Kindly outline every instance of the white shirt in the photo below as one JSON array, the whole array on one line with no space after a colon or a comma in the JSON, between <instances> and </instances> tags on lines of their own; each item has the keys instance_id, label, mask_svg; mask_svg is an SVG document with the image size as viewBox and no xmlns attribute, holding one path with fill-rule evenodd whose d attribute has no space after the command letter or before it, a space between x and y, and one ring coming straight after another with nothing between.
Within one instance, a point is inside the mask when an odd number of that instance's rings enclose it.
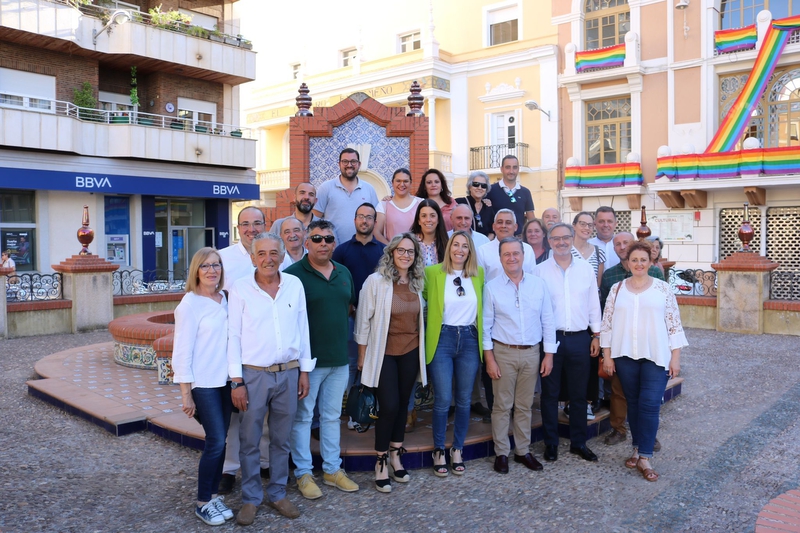
<instances>
[{"instance_id":1,"label":"white shirt","mask_svg":"<svg viewBox=\"0 0 800 533\"><path fill-rule=\"evenodd\" d=\"M231 378L241 378L243 364L265 367L299 359L301 372L310 372L315 368L316 360L311 358L308 322L305 295L302 283L297 277L280 272L280 283L275 299L257 285L254 275L237 281L230 292L227 354L228 372Z\"/></svg>"},{"instance_id":2,"label":"white shirt","mask_svg":"<svg viewBox=\"0 0 800 533\"><path fill-rule=\"evenodd\" d=\"M285 255L284 259L279 268L280 271L284 271L288 267L296 262L287 251ZM308 252L303 247L303 253L298 261Z\"/></svg>"},{"instance_id":3,"label":"white shirt","mask_svg":"<svg viewBox=\"0 0 800 533\"><path fill-rule=\"evenodd\" d=\"M484 268L485 274L485 281L489 281L499 276L504 273L499 254L499 245L500 239L496 239L478 248L477 253L478 264ZM524 256L523 265L523 271L532 274L536 266L534 250L527 243L523 243Z\"/></svg>"},{"instance_id":4,"label":"white shirt","mask_svg":"<svg viewBox=\"0 0 800 533\"><path fill-rule=\"evenodd\" d=\"M454 270L454 274L447 274L444 287L444 305L442 321L442 325L459 326L469 326L475 324L478 310L477 303L477 297L472 279L464 277L461 270ZM458 276L461 280L461 286L464 290L464 296L458 296L458 289L454 282Z\"/></svg>"},{"instance_id":5,"label":"white shirt","mask_svg":"<svg viewBox=\"0 0 800 533\"><path fill-rule=\"evenodd\" d=\"M239 242L223 249L218 252L223 265L225 279L223 289L230 291L237 280L252 274L255 269L249 251L247 251L240 241Z\"/></svg>"},{"instance_id":6,"label":"white shirt","mask_svg":"<svg viewBox=\"0 0 800 533\"><path fill-rule=\"evenodd\" d=\"M562 269L553 257L538 265L534 271L534 275L543 279L546 285L552 300L556 330L575 332L585 330L590 327L593 332L600 333L601 316L597 282L597 278L592 267L587 261L576 259L570 255L571 262L566 270Z\"/></svg>"},{"instance_id":7,"label":"white shirt","mask_svg":"<svg viewBox=\"0 0 800 533\"><path fill-rule=\"evenodd\" d=\"M614 249L613 239L606 243L597 237L595 237L588 240L589 243L600 247L605 253L606 260L605 261L605 271L621 262Z\"/></svg>"},{"instance_id":8,"label":"white shirt","mask_svg":"<svg viewBox=\"0 0 800 533\"><path fill-rule=\"evenodd\" d=\"M227 350L228 323L227 312L228 303L223 294L221 304L210 298L190 292L185 294L174 312L175 322L172 362L175 383L191 383L192 387L213 388L225 386L228 375L226 354Z\"/></svg>"},{"instance_id":9,"label":"white shirt","mask_svg":"<svg viewBox=\"0 0 800 533\"><path fill-rule=\"evenodd\" d=\"M473 241L474 248L477 250L484 245L490 243L490 239L481 233L474 231L468 231L469 234ZM449 239L452 235L455 230L451 230L447 232Z\"/></svg>"},{"instance_id":10,"label":"white shirt","mask_svg":"<svg viewBox=\"0 0 800 533\"><path fill-rule=\"evenodd\" d=\"M6 261L3 262L2 267L5 268L15 269L15 264L14 260L9 257Z\"/></svg>"},{"instance_id":11,"label":"white shirt","mask_svg":"<svg viewBox=\"0 0 800 533\"><path fill-rule=\"evenodd\" d=\"M555 328L551 300L544 282L540 279L524 272L518 288L504 272L500 276L485 284L483 306L483 350L493 349L494 345L493 340L512 345L534 345L542 341L545 353L556 353L558 346L555 337Z\"/></svg>"}]
</instances>

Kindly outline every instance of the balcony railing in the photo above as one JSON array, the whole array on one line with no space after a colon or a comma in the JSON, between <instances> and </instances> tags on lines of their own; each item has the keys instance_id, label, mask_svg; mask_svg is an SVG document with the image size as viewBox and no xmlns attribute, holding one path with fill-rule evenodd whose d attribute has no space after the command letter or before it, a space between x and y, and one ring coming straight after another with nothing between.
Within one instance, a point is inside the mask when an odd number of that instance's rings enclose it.
<instances>
[{"instance_id":1,"label":"balcony railing","mask_svg":"<svg viewBox=\"0 0 800 533\"><path fill-rule=\"evenodd\" d=\"M60 273L46 274L41 274L37 272L31 272L27 273L19 273L6 277L6 297L8 302L23 302L53 300L59 300L63 298L62 293L62 277Z\"/></svg>"},{"instance_id":2,"label":"balcony railing","mask_svg":"<svg viewBox=\"0 0 800 533\"><path fill-rule=\"evenodd\" d=\"M175 116L158 115L136 111L112 111L79 107L69 102L43 99L26 95L3 93L0 97L0 107L72 117L82 121L97 123L114 124L136 124L142 126L183 131L190 131L212 135L228 135L239 138L255 138L253 130L234 125L182 119Z\"/></svg>"},{"instance_id":3,"label":"balcony railing","mask_svg":"<svg viewBox=\"0 0 800 533\"><path fill-rule=\"evenodd\" d=\"M155 294L178 293L185 291L185 281L186 273L179 271L155 270L146 271L132 269L128 270L117 270L112 273L112 287L114 296L140 295Z\"/></svg>"},{"instance_id":4,"label":"balcony railing","mask_svg":"<svg viewBox=\"0 0 800 533\"><path fill-rule=\"evenodd\" d=\"M257 171L257 180L260 186L260 191L279 191L287 189L290 187L289 168L281 169L262 171Z\"/></svg>"},{"instance_id":5,"label":"balcony railing","mask_svg":"<svg viewBox=\"0 0 800 533\"><path fill-rule=\"evenodd\" d=\"M528 151L529 145L524 143L506 143L503 144L474 147L470 148L470 170L489 169L499 168L504 157L508 155L516 156L521 167L528 166Z\"/></svg>"},{"instance_id":6,"label":"balcony railing","mask_svg":"<svg viewBox=\"0 0 800 533\"><path fill-rule=\"evenodd\" d=\"M770 299L775 300L800 300L800 272L794 271L779 271L775 270L770 275Z\"/></svg>"},{"instance_id":7,"label":"balcony railing","mask_svg":"<svg viewBox=\"0 0 800 533\"><path fill-rule=\"evenodd\" d=\"M681 270L669 269L667 281L673 289L673 293L677 295L702 296L717 296L717 271L705 271L701 269L691 269Z\"/></svg>"},{"instance_id":8,"label":"balcony railing","mask_svg":"<svg viewBox=\"0 0 800 533\"><path fill-rule=\"evenodd\" d=\"M435 168L446 174L452 172L452 154L448 152L432 151L429 154L429 162L430 168Z\"/></svg>"}]
</instances>

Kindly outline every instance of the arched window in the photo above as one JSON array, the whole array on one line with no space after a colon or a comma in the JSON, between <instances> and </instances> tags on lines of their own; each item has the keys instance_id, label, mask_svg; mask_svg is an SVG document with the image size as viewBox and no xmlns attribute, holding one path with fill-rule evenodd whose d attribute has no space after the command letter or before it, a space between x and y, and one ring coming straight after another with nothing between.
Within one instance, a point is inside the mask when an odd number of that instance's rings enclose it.
<instances>
[{"instance_id":1,"label":"arched window","mask_svg":"<svg viewBox=\"0 0 800 533\"><path fill-rule=\"evenodd\" d=\"M758 13L763 10L769 10L772 14L773 19L780 19L795 15L800 14L800 0L721 0L719 12L720 16L720 29L727 29L744 27L755 24Z\"/></svg>"},{"instance_id":2,"label":"arched window","mask_svg":"<svg viewBox=\"0 0 800 533\"><path fill-rule=\"evenodd\" d=\"M585 43L584 50L591 50L623 43L625 35L630 29L630 15L628 0L585 0Z\"/></svg>"}]
</instances>

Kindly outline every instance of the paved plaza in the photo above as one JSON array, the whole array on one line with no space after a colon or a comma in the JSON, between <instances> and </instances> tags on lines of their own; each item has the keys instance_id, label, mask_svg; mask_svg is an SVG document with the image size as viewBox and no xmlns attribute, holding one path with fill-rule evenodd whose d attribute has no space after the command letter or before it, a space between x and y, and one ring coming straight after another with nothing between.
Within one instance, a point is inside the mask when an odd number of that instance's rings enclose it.
<instances>
[{"instance_id":1,"label":"paved plaza","mask_svg":"<svg viewBox=\"0 0 800 533\"><path fill-rule=\"evenodd\" d=\"M601 460L591 465L567 453L568 442L562 440L559 462L545 465L544 472L531 472L512 462L509 475L494 474L489 459L470 461L466 476L437 479L429 469L412 471L412 482L405 486L395 483L392 495L376 493L369 472L354 473L352 477L363 486L359 493L346 494L323 485L324 498L307 502L292 485L288 494L304 514L292 522L263 506L249 531L353 531L568 532L753 531L758 512L771 499L800 485L800 452L795 444L800 438L800 367L797 363L800 339L786 336L746 336L691 329L686 333L691 344L683 353L683 394L663 407L659 439L664 446L653 462L661 477L657 483L649 483L622 465L630 450L625 444L607 448L598 438L588 443ZM193 516L198 453L144 431L117 438L99 427L29 396L25 382L35 377L33 365L44 356L70 348L111 341L108 332L47 336L0 341L0 473L4 490L0 505L1 532L205 532L213 530ZM226 501L237 511L240 504L238 488ZM231 522L214 530L244 529ZM536 443L533 451L541 457L542 443Z\"/></svg>"}]
</instances>

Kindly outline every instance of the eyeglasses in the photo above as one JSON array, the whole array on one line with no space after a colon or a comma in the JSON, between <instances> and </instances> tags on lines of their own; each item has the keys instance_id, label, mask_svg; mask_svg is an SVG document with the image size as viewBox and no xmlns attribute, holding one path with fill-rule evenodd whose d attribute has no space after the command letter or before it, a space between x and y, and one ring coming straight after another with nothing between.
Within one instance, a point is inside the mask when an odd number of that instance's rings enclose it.
<instances>
[{"instance_id":1,"label":"eyeglasses","mask_svg":"<svg viewBox=\"0 0 800 533\"><path fill-rule=\"evenodd\" d=\"M592 229L596 226L595 225L594 223L588 223L583 221L579 221L578 220L577 225L583 228L587 228Z\"/></svg>"},{"instance_id":2,"label":"eyeglasses","mask_svg":"<svg viewBox=\"0 0 800 533\"><path fill-rule=\"evenodd\" d=\"M357 220L371 221L375 219L375 216L371 215L357 214L356 217Z\"/></svg>"},{"instance_id":3,"label":"eyeglasses","mask_svg":"<svg viewBox=\"0 0 800 533\"><path fill-rule=\"evenodd\" d=\"M343 165L348 166L353 165L351 166L356 166L360 164L360 160L340 160L339 163Z\"/></svg>"},{"instance_id":4,"label":"eyeglasses","mask_svg":"<svg viewBox=\"0 0 800 533\"><path fill-rule=\"evenodd\" d=\"M334 243L336 237L332 235L325 235L327 236L319 235L313 235L308 238L314 243L318 244L324 241L325 243L330 244Z\"/></svg>"},{"instance_id":5,"label":"eyeglasses","mask_svg":"<svg viewBox=\"0 0 800 533\"><path fill-rule=\"evenodd\" d=\"M568 235L564 236L552 236L548 237L548 239L554 242L566 242L572 239L572 235Z\"/></svg>"},{"instance_id":6,"label":"eyeglasses","mask_svg":"<svg viewBox=\"0 0 800 533\"><path fill-rule=\"evenodd\" d=\"M461 276L454 278L453 283L457 288L456 293L459 297L461 297L465 296L465 290L462 286L462 281L460 277Z\"/></svg>"},{"instance_id":7,"label":"eyeglasses","mask_svg":"<svg viewBox=\"0 0 800 533\"><path fill-rule=\"evenodd\" d=\"M207 272L212 269L218 271L222 270L222 264L220 263L204 263L199 266L200 271Z\"/></svg>"},{"instance_id":8,"label":"eyeglasses","mask_svg":"<svg viewBox=\"0 0 800 533\"><path fill-rule=\"evenodd\" d=\"M396 248L395 251L399 257L400 256L405 255L409 257L414 257L415 255L415 251L414 249L410 249Z\"/></svg>"},{"instance_id":9,"label":"eyeglasses","mask_svg":"<svg viewBox=\"0 0 800 533\"><path fill-rule=\"evenodd\" d=\"M252 227L257 230L265 227L265 223L263 222L255 222L251 223L247 222L243 222L238 224L240 228L247 230L251 227Z\"/></svg>"},{"instance_id":10,"label":"eyeglasses","mask_svg":"<svg viewBox=\"0 0 800 533\"><path fill-rule=\"evenodd\" d=\"M488 184L487 183L477 182L472 182L472 186L477 188L486 189L488 188Z\"/></svg>"}]
</instances>

